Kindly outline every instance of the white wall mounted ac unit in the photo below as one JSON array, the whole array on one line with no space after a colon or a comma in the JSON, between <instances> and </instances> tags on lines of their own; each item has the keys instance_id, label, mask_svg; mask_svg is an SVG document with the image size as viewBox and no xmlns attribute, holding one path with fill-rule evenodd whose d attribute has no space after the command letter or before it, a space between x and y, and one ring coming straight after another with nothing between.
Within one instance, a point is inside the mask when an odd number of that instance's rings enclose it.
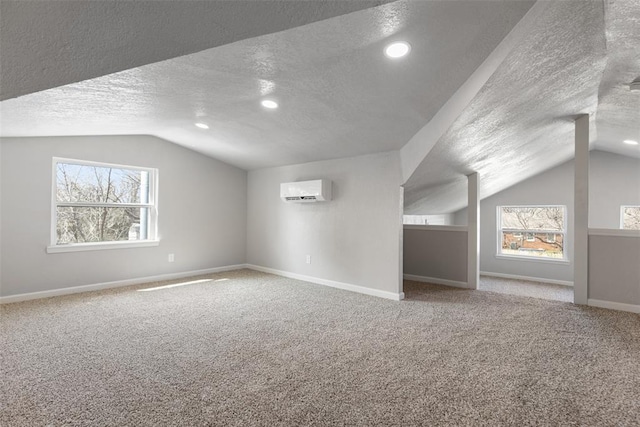
<instances>
[{"instance_id":1,"label":"white wall mounted ac unit","mask_svg":"<svg viewBox=\"0 0 640 427\"><path fill-rule=\"evenodd\" d=\"M297 202L301 203L323 201L327 201L331 200L332 194L332 184L330 180L322 179L318 180L305 181L285 183L281 183L280 188L280 196L283 201L288 202Z\"/></svg>"}]
</instances>

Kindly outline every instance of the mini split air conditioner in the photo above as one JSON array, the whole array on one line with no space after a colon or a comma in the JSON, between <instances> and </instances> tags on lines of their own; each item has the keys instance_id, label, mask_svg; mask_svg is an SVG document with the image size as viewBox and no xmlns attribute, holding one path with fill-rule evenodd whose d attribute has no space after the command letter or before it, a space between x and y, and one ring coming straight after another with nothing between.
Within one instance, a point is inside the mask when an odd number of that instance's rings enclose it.
<instances>
[{"instance_id":1,"label":"mini split air conditioner","mask_svg":"<svg viewBox=\"0 0 640 427\"><path fill-rule=\"evenodd\" d=\"M307 202L328 201L331 200L331 181L324 179L316 180L296 182L286 183L281 183L280 188L280 196L283 201L288 202L298 202L302 203Z\"/></svg>"}]
</instances>

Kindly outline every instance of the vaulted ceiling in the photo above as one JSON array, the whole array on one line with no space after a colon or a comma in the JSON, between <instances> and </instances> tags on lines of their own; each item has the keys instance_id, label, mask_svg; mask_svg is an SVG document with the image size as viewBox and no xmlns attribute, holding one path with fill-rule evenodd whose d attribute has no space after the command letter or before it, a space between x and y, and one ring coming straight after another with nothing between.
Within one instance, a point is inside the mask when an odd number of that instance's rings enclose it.
<instances>
[{"instance_id":1,"label":"vaulted ceiling","mask_svg":"<svg viewBox=\"0 0 640 427\"><path fill-rule=\"evenodd\" d=\"M246 169L252 169L396 150L409 159L405 187L406 213L439 213L455 211L466 204L466 173L480 172L483 198L573 157L573 116L579 113L592 113L592 141L596 148L640 157L640 148L622 145L621 139L640 138L640 95L629 91L628 83L640 75L640 5L633 0L539 2L527 1L314 1L144 2L129 11L135 19L123 12L129 2L118 2L115 11L105 5L86 9L62 1L62 11L50 4L43 11L2 1L0 43L2 58L0 136L152 134ZM393 61L382 54L387 42L406 39L411 45L410 56ZM277 100L281 107L270 112L259 105L262 98ZM29 34L29 28L40 23L45 27ZM194 127L196 121L210 126L207 130ZM165 5L156 10L150 3Z\"/></svg>"},{"instance_id":2,"label":"vaulted ceiling","mask_svg":"<svg viewBox=\"0 0 640 427\"><path fill-rule=\"evenodd\" d=\"M75 0L0 0L0 51L2 59L0 66L0 100L7 99L160 61L249 38L280 31L386 3L393 0L332 0L310 1L288 0L172 0L168 1L140 0L79 1Z\"/></svg>"},{"instance_id":3,"label":"vaulted ceiling","mask_svg":"<svg viewBox=\"0 0 640 427\"><path fill-rule=\"evenodd\" d=\"M629 156L640 157L640 147L623 144L626 139L640 141L640 92L631 92L628 84L640 75L640 2L617 0L612 2L586 1L539 2L530 11L536 11L535 25L510 52L479 92L438 141L405 184L405 212L410 213L448 213L465 207L467 202L467 174L478 172L481 178L481 198L487 197L530 177L567 161L574 156L574 119L576 114L587 113L591 115L591 147Z\"/></svg>"},{"instance_id":4,"label":"vaulted ceiling","mask_svg":"<svg viewBox=\"0 0 640 427\"><path fill-rule=\"evenodd\" d=\"M273 34L245 40L192 54L17 98L3 102L2 135L23 136L114 134L153 134L246 169L252 169L374 153L400 149L426 123L491 52L531 6L531 2L448 2L400 1ZM412 46L411 56L391 62L383 53L385 44L394 39L408 39ZM267 112L259 103L264 96L279 100L280 109ZM209 125L208 131L196 128L195 121Z\"/></svg>"}]
</instances>

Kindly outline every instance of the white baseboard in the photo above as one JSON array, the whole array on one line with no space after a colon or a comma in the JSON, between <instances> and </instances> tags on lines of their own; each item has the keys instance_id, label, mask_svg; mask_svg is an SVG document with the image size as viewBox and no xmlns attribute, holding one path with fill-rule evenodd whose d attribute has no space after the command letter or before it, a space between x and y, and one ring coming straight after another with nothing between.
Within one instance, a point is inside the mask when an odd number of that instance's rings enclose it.
<instances>
[{"instance_id":1,"label":"white baseboard","mask_svg":"<svg viewBox=\"0 0 640 427\"><path fill-rule=\"evenodd\" d=\"M246 264L238 264L207 269L167 274L115 281L86 285L56 289L44 291L5 296L0 296L0 304L4 304L51 297L79 293L121 287L153 282L177 279L188 277L241 269L246 268Z\"/></svg>"},{"instance_id":2,"label":"white baseboard","mask_svg":"<svg viewBox=\"0 0 640 427\"><path fill-rule=\"evenodd\" d=\"M607 301L592 299L588 299L587 304L589 306L616 310L625 311L633 313L640 314L640 305L628 304L616 302Z\"/></svg>"},{"instance_id":3,"label":"white baseboard","mask_svg":"<svg viewBox=\"0 0 640 427\"><path fill-rule=\"evenodd\" d=\"M246 264L246 268L262 272L313 283L340 289L354 292L398 301L404 299L404 293L396 293L368 288L352 284L340 282L303 275L250 264Z\"/></svg>"},{"instance_id":4,"label":"white baseboard","mask_svg":"<svg viewBox=\"0 0 640 427\"><path fill-rule=\"evenodd\" d=\"M532 281L537 282L567 286L573 287L573 281L567 281L534 277L508 274L489 272L480 271L480 275L483 276L520 280Z\"/></svg>"},{"instance_id":5,"label":"white baseboard","mask_svg":"<svg viewBox=\"0 0 640 427\"><path fill-rule=\"evenodd\" d=\"M429 277L408 274L404 274L403 277L407 280L411 280L421 282L436 284L455 287L460 288L469 289L467 282L456 281L445 279Z\"/></svg>"}]
</instances>

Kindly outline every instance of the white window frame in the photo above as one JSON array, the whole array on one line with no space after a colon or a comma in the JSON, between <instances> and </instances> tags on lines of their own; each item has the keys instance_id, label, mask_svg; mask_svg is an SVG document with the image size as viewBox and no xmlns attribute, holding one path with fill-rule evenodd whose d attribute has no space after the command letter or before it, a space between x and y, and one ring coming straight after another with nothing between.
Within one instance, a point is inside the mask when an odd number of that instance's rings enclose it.
<instances>
[{"instance_id":1,"label":"white window frame","mask_svg":"<svg viewBox=\"0 0 640 427\"><path fill-rule=\"evenodd\" d=\"M623 230L628 230L635 231L637 230L629 229L625 229L624 226L624 212L626 208L640 208L640 205L621 205L620 210L620 229Z\"/></svg>"},{"instance_id":2,"label":"white window frame","mask_svg":"<svg viewBox=\"0 0 640 427\"><path fill-rule=\"evenodd\" d=\"M497 239L496 258L513 260L556 263L569 263L568 255L567 251L568 247L567 240L568 242L567 225L568 209L566 205L500 205L496 207L496 217ZM563 221L563 230L529 230L513 228L502 228L502 222L501 218L502 212L502 208L550 208L553 207L562 207L564 212ZM503 233L521 233L523 241L527 239L527 234L561 234L563 237L563 258L542 257L524 254L520 255L502 253Z\"/></svg>"},{"instance_id":3,"label":"white window frame","mask_svg":"<svg viewBox=\"0 0 640 427\"><path fill-rule=\"evenodd\" d=\"M82 251L147 247L159 245L158 228L158 211L157 207L158 195L158 169L145 167L91 161L58 157L52 157L51 227L50 244L47 248L47 253L73 252ZM71 164L85 166L93 166L118 169L125 169L149 172L149 203L102 203L68 202L57 203L57 167L58 163ZM57 244L57 210L58 206L73 207L122 207L145 208L149 209L148 239L129 241L113 241Z\"/></svg>"}]
</instances>

